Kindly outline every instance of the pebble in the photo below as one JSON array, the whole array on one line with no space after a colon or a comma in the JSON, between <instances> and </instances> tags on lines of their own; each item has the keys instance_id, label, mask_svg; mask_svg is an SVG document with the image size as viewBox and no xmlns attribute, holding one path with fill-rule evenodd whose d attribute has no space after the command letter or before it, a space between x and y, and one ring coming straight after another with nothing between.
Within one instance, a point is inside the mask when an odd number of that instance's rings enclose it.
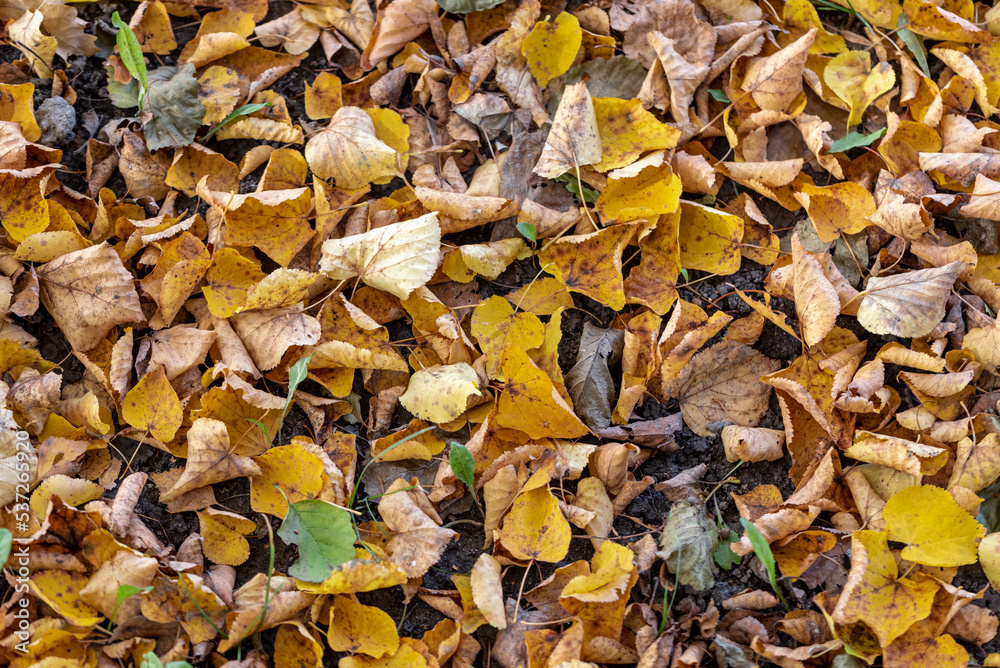
<instances>
[{"instance_id":1,"label":"pebble","mask_svg":"<svg viewBox=\"0 0 1000 668\"><path fill-rule=\"evenodd\" d=\"M52 147L61 146L73 138L77 121L76 111L63 97L53 97L44 101L35 112L36 120L42 132L40 143Z\"/></svg>"}]
</instances>

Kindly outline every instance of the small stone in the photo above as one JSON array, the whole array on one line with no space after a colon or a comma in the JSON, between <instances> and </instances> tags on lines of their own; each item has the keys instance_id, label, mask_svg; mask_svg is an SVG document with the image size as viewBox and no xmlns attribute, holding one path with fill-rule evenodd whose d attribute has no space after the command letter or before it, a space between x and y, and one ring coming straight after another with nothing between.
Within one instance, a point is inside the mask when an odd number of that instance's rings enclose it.
<instances>
[{"instance_id":1,"label":"small stone","mask_svg":"<svg viewBox=\"0 0 1000 668\"><path fill-rule=\"evenodd\" d=\"M53 97L44 101L35 112L36 120L42 132L40 143L50 146L60 146L74 137L77 120L75 109L63 97Z\"/></svg>"}]
</instances>

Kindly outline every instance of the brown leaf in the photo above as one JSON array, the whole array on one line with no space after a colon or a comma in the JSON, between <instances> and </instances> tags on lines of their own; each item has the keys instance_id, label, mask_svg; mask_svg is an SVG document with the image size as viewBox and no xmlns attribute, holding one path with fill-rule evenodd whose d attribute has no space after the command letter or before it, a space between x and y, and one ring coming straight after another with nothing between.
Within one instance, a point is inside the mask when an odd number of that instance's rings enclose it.
<instances>
[{"instance_id":1,"label":"brown leaf","mask_svg":"<svg viewBox=\"0 0 1000 668\"><path fill-rule=\"evenodd\" d=\"M40 287L40 299L74 348L80 352L92 349L113 326L128 323L145 323L145 318L130 274L113 248L105 243L94 247L69 253L39 267L37 271Z\"/></svg>"},{"instance_id":2,"label":"brown leaf","mask_svg":"<svg viewBox=\"0 0 1000 668\"><path fill-rule=\"evenodd\" d=\"M766 357L744 345L733 341L723 341L696 355L669 386L670 394L677 397L686 423L695 433L706 437L715 433L707 427L712 423L725 420L746 426L754 426L767 410L770 390L759 378L778 369L779 363Z\"/></svg>"}]
</instances>

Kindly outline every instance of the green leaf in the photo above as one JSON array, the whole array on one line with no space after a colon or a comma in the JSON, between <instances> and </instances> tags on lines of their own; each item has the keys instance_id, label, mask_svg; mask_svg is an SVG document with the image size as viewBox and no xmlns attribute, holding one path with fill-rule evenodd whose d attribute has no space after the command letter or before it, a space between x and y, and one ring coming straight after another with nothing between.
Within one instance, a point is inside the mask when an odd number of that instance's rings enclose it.
<instances>
[{"instance_id":1,"label":"green leaf","mask_svg":"<svg viewBox=\"0 0 1000 668\"><path fill-rule=\"evenodd\" d=\"M769 577L772 588L784 605L786 609L790 610L789 604L778 587L776 579L776 562L769 544L767 540L760 532L755 525L745 519L741 518L741 522L751 543L754 553L768 572Z\"/></svg>"},{"instance_id":2,"label":"green leaf","mask_svg":"<svg viewBox=\"0 0 1000 668\"><path fill-rule=\"evenodd\" d=\"M0 567L6 564L11 552L13 538L11 533L9 530L0 528Z\"/></svg>"},{"instance_id":3,"label":"green leaf","mask_svg":"<svg viewBox=\"0 0 1000 668\"><path fill-rule=\"evenodd\" d=\"M516 226L517 231L527 240L533 244L537 242L537 235L536 228L531 223L523 222L518 222Z\"/></svg>"},{"instance_id":4,"label":"green leaf","mask_svg":"<svg viewBox=\"0 0 1000 668\"><path fill-rule=\"evenodd\" d=\"M977 493L983 500L976 520L986 527L988 533L994 533L1000 530L1000 480Z\"/></svg>"},{"instance_id":5,"label":"green leaf","mask_svg":"<svg viewBox=\"0 0 1000 668\"><path fill-rule=\"evenodd\" d=\"M830 146L829 153L837 153L844 152L851 149L870 145L885 135L887 128L883 128L866 136L856 131L852 131L845 136L834 141Z\"/></svg>"},{"instance_id":6,"label":"green leaf","mask_svg":"<svg viewBox=\"0 0 1000 668\"><path fill-rule=\"evenodd\" d=\"M288 574L303 581L318 583L324 581L336 567L355 558L355 534L348 511L319 499L306 499L289 505L288 511L277 533L285 542L299 546L299 558L289 569Z\"/></svg>"},{"instance_id":7,"label":"green leaf","mask_svg":"<svg viewBox=\"0 0 1000 668\"><path fill-rule=\"evenodd\" d=\"M308 377L308 365L313 355L313 353L299 360L289 369L288 376L289 380L287 394L286 403L282 415L287 415L292 403L295 391L299 385Z\"/></svg>"},{"instance_id":8,"label":"green leaf","mask_svg":"<svg viewBox=\"0 0 1000 668\"><path fill-rule=\"evenodd\" d=\"M258 103L246 104L239 107L232 112L216 126L201 140L203 143L207 141L218 131L226 127L240 117L249 115L268 107L272 106L272 103L269 102L265 103Z\"/></svg>"},{"instance_id":9,"label":"green leaf","mask_svg":"<svg viewBox=\"0 0 1000 668\"><path fill-rule=\"evenodd\" d=\"M138 98L140 103L149 89L147 69L139 42L132 30L121 18L117 11L112 14L112 23L118 29L116 40L122 62L133 77L137 79L141 85Z\"/></svg>"},{"instance_id":10,"label":"green leaf","mask_svg":"<svg viewBox=\"0 0 1000 668\"><path fill-rule=\"evenodd\" d=\"M206 111L198 98L200 84L194 76L196 67L189 63L179 68L170 66L158 68L150 74L149 90L146 96L144 110L149 112L152 117L144 126L147 148L151 151L167 147L188 145L192 143L196 132L201 126Z\"/></svg>"},{"instance_id":11,"label":"green leaf","mask_svg":"<svg viewBox=\"0 0 1000 668\"><path fill-rule=\"evenodd\" d=\"M589 188L584 184L582 194L580 188L581 184L574 175L568 173L556 178L555 181L563 183L568 191L575 195L584 202L590 204L595 203L600 195L599 191Z\"/></svg>"},{"instance_id":12,"label":"green leaf","mask_svg":"<svg viewBox=\"0 0 1000 668\"><path fill-rule=\"evenodd\" d=\"M154 652L148 652L142 657L141 668L164 668L163 664Z\"/></svg>"},{"instance_id":13,"label":"green leaf","mask_svg":"<svg viewBox=\"0 0 1000 668\"><path fill-rule=\"evenodd\" d=\"M140 663L141 668L194 668L188 661L177 661L169 662L164 665L154 652L147 652L143 657L141 664Z\"/></svg>"},{"instance_id":14,"label":"green leaf","mask_svg":"<svg viewBox=\"0 0 1000 668\"><path fill-rule=\"evenodd\" d=\"M473 456L466 446L456 442L451 442L449 452L449 463L455 476L466 485L470 491L474 491L474 480L475 460Z\"/></svg>"},{"instance_id":15,"label":"green leaf","mask_svg":"<svg viewBox=\"0 0 1000 668\"><path fill-rule=\"evenodd\" d=\"M732 542L723 539L723 535L727 536L732 532L724 521L719 510L718 506L716 506L716 522L718 527L720 538L720 543L718 548L713 554L713 558L718 566L727 571L740 562L741 558L731 549Z\"/></svg>"},{"instance_id":16,"label":"green leaf","mask_svg":"<svg viewBox=\"0 0 1000 668\"><path fill-rule=\"evenodd\" d=\"M122 84L114 79L113 67L109 66L106 68L107 74L107 88L109 97L115 106L122 109L129 109L139 106L139 99L140 87L137 80L133 78L126 84Z\"/></svg>"},{"instance_id":17,"label":"green leaf","mask_svg":"<svg viewBox=\"0 0 1000 668\"><path fill-rule=\"evenodd\" d=\"M913 54L924 75L929 78L931 77L927 58L927 54L921 38L905 26L909 25L908 19L905 14L901 14L897 26L897 34L907 47Z\"/></svg>"},{"instance_id":18,"label":"green leaf","mask_svg":"<svg viewBox=\"0 0 1000 668\"><path fill-rule=\"evenodd\" d=\"M455 14L464 14L493 8L501 4L504 0L436 0L438 5L447 12Z\"/></svg>"},{"instance_id":19,"label":"green leaf","mask_svg":"<svg viewBox=\"0 0 1000 668\"><path fill-rule=\"evenodd\" d=\"M732 102L723 90L719 89L709 89L708 91L712 98L717 101L728 104Z\"/></svg>"},{"instance_id":20,"label":"green leaf","mask_svg":"<svg viewBox=\"0 0 1000 668\"><path fill-rule=\"evenodd\" d=\"M118 586L116 597L116 607L121 605L126 600L137 594L148 592L153 590L153 586L142 587L126 584Z\"/></svg>"},{"instance_id":21,"label":"green leaf","mask_svg":"<svg viewBox=\"0 0 1000 668\"><path fill-rule=\"evenodd\" d=\"M127 584L123 584L118 587L116 595L116 604L110 619L113 622L122 603L126 600L137 594L148 592L153 590L153 586L139 587Z\"/></svg>"}]
</instances>

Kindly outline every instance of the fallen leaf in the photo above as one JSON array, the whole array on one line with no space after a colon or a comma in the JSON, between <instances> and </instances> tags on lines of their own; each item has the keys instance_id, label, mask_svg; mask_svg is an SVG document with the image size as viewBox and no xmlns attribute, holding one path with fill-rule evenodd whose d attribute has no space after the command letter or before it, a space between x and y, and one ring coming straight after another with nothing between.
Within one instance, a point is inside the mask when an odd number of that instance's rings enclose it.
<instances>
[{"instance_id":1,"label":"fallen leaf","mask_svg":"<svg viewBox=\"0 0 1000 668\"><path fill-rule=\"evenodd\" d=\"M714 564L712 556L718 545L719 540L717 527L706 515L703 505L682 500L675 503L672 507L661 533L657 556L663 559L669 571L677 575L678 583L703 591L714 586Z\"/></svg>"},{"instance_id":2,"label":"fallen leaf","mask_svg":"<svg viewBox=\"0 0 1000 668\"><path fill-rule=\"evenodd\" d=\"M320 270L335 280L345 280L356 277L372 287L384 290L405 300L412 291L426 284L437 267L441 233L435 212L412 220L396 223L341 239L331 239L324 242Z\"/></svg>"},{"instance_id":3,"label":"fallen leaf","mask_svg":"<svg viewBox=\"0 0 1000 668\"><path fill-rule=\"evenodd\" d=\"M592 431L598 431L611 425L612 405L615 400L614 382L609 367L617 365L620 361L624 344L624 332L620 330L596 328L585 322L575 364L567 373L565 377L566 387L573 399L575 411Z\"/></svg>"},{"instance_id":4,"label":"fallen leaf","mask_svg":"<svg viewBox=\"0 0 1000 668\"><path fill-rule=\"evenodd\" d=\"M185 493L200 487L240 477L256 475L260 473L259 467L248 458L235 455L231 452L228 434L223 422L200 417L193 423L188 432L188 455L183 474L173 486L160 495L160 500L164 502L176 499Z\"/></svg>"},{"instance_id":5,"label":"fallen leaf","mask_svg":"<svg viewBox=\"0 0 1000 668\"><path fill-rule=\"evenodd\" d=\"M545 88L551 80L565 73L573 63L582 42L583 33L578 19L572 14L561 12L550 22L546 20L537 22L532 30L521 44L520 51L525 58L532 74L541 88Z\"/></svg>"},{"instance_id":6,"label":"fallen leaf","mask_svg":"<svg viewBox=\"0 0 1000 668\"><path fill-rule=\"evenodd\" d=\"M397 152L376 136L376 129L372 117L357 107L344 106L337 110L327 127L310 138L305 147L305 157L312 171L321 179L333 179L338 187L348 189L360 188L374 181L395 175L400 169Z\"/></svg>"},{"instance_id":7,"label":"fallen leaf","mask_svg":"<svg viewBox=\"0 0 1000 668\"><path fill-rule=\"evenodd\" d=\"M141 378L134 388L122 399L121 417L126 422L137 429L149 432L153 437L162 442L170 442L182 424L183 413L181 405L176 393L168 381L163 367L158 366Z\"/></svg>"},{"instance_id":8,"label":"fallen leaf","mask_svg":"<svg viewBox=\"0 0 1000 668\"><path fill-rule=\"evenodd\" d=\"M81 352L91 350L113 326L128 323L144 323L146 319L142 311L132 278L111 246L106 243L66 254L38 268L39 297L73 347ZM87 287L79 288L80 283Z\"/></svg>"},{"instance_id":9,"label":"fallen leaf","mask_svg":"<svg viewBox=\"0 0 1000 668\"><path fill-rule=\"evenodd\" d=\"M318 499L305 499L291 504L277 533L285 542L299 546L299 558L289 569L289 575L305 582L321 583L327 580L336 568L352 560L355 555L354 548L355 534L347 511L332 504Z\"/></svg>"},{"instance_id":10,"label":"fallen leaf","mask_svg":"<svg viewBox=\"0 0 1000 668\"><path fill-rule=\"evenodd\" d=\"M400 404L416 417L436 423L450 422L465 412L472 396L483 396L479 389L479 377L471 366L465 363L451 365L430 367L418 371L410 378L406 391L399 398Z\"/></svg>"},{"instance_id":11,"label":"fallen leaf","mask_svg":"<svg viewBox=\"0 0 1000 668\"><path fill-rule=\"evenodd\" d=\"M554 563L563 560L570 546L571 532L569 524L560 510L557 501L545 486L521 493L514 501L510 511L505 518L500 534L500 543L516 558L528 561L539 561Z\"/></svg>"},{"instance_id":12,"label":"fallen leaf","mask_svg":"<svg viewBox=\"0 0 1000 668\"><path fill-rule=\"evenodd\" d=\"M743 426L754 426L766 412L770 393L768 386L760 382L760 377L776 370L779 364L742 344L732 341L723 341L697 354L675 379L670 379L664 390L679 401L686 425L702 437L714 433L707 429L709 424L721 420L727 420Z\"/></svg>"},{"instance_id":13,"label":"fallen leaf","mask_svg":"<svg viewBox=\"0 0 1000 668\"><path fill-rule=\"evenodd\" d=\"M579 171L579 167L600 162L602 158L602 138L600 134L594 104L586 85L582 82L567 87L561 99L539 159L533 170L538 175L549 178L556 178L567 172Z\"/></svg>"},{"instance_id":14,"label":"fallen leaf","mask_svg":"<svg viewBox=\"0 0 1000 668\"><path fill-rule=\"evenodd\" d=\"M863 294L864 298L858 310L857 320L869 331L876 334L889 334L905 337L921 337L931 331L944 317L944 303L958 277L965 269L966 265L962 262L953 262L945 266L908 272L891 276L871 278Z\"/></svg>"},{"instance_id":15,"label":"fallen leaf","mask_svg":"<svg viewBox=\"0 0 1000 668\"><path fill-rule=\"evenodd\" d=\"M948 567L976 563L978 542L985 536L985 529L968 513L959 506L946 491L932 486L912 486L897 493L887 501L884 512L887 533L890 540L907 543L900 555L905 559L930 566Z\"/></svg>"}]
</instances>

